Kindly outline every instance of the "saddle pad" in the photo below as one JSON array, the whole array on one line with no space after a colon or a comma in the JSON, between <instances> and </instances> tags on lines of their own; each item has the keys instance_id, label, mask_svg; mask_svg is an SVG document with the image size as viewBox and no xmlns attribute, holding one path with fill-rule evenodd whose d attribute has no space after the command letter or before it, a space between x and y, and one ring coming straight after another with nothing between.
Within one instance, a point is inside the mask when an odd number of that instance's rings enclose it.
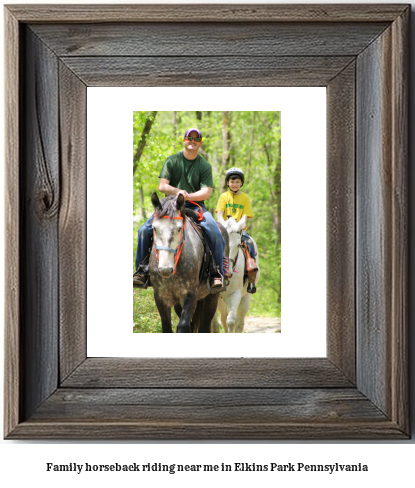
<instances>
[{"instance_id":1,"label":"saddle pad","mask_svg":"<svg viewBox=\"0 0 415 488\"><path fill-rule=\"evenodd\" d=\"M204 250L204 254L200 271L199 278L200 282L206 281L209 275L209 270L212 263L216 265L214 261L213 256L211 252L209 239L207 235L205 230L198 225L191 219L187 216L187 222L190 223L193 228L200 239L203 245Z\"/></svg>"}]
</instances>

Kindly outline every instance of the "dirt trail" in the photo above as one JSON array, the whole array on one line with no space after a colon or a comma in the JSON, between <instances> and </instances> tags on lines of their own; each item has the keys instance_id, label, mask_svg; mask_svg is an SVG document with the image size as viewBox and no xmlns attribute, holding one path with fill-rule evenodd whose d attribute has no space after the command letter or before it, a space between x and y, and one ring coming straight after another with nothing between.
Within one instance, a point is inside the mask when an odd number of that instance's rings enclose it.
<instances>
[{"instance_id":1,"label":"dirt trail","mask_svg":"<svg viewBox=\"0 0 415 488\"><path fill-rule=\"evenodd\" d=\"M245 321L244 332L251 333L281 333L281 319L277 317L245 317Z\"/></svg>"}]
</instances>

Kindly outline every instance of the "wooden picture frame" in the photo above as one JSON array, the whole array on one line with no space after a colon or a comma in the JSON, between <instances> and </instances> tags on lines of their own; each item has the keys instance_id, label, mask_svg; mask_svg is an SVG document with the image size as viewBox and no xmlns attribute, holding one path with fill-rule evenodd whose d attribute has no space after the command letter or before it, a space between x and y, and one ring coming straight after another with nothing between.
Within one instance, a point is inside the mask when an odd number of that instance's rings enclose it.
<instances>
[{"instance_id":1,"label":"wooden picture frame","mask_svg":"<svg viewBox=\"0 0 415 488\"><path fill-rule=\"evenodd\" d=\"M408 137L408 5L214 5L198 5L197 23L186 5L6 5L6 243L5 438L10 439L338 439L407 439L409 435L407 324L408 292L407 163ZM167 359L87 358L86 353L86 126L86 86L128 86L327 86L327 167L327 357L316 359ZM188 51L200 53L189 58Z\"/></svg>"}]
</instances>

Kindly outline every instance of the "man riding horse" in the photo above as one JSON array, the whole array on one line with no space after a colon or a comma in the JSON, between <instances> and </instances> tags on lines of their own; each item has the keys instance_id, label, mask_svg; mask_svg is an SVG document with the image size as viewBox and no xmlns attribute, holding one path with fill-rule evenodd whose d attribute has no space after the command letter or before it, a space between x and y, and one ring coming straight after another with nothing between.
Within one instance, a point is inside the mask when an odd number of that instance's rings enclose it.
<instances>
[{"instance_id":1,"label":"man riding horse","mask_svg":"<svg viewBox=\"0 0 415 488\"><path fill-rule=\"evenodd\" d=\"M189 128L184 135L184 150L169 157L165 162L159 176L160 180L158 190L166 195L175 195L182 194L185 200L185 208L198 211L200 206L203 211L203 218L199 225L206 231L210 244L212 253L217 269L210 279L211 292L215 293L224 290L223 275L223 254L225 242L213 217L207 210L203 202L211 196L213 186L212 167L198 152L202 144L202 134L198 128ZM139 228L135 267L136 271L133 276L133 287L146 288L149 284L149 259L153 243L153 215Z\"/></svg>"}]
</instances>

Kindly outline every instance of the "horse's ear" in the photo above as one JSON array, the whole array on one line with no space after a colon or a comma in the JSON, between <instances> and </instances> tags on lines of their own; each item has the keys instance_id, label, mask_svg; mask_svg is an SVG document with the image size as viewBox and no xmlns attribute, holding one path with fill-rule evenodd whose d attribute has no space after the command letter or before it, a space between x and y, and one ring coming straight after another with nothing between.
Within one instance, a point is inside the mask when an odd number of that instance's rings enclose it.
<instances>
[{"instance_id":1,"label":"horse's ear","mask_svg":"<svg viewBox=\"0 0 415 488\"><path fill-rule=\"evenodd\" d=\"M217 219L219 223L222 223L220 224L225 225L225 221L223 217L223 213L219 213L221 214L218 214L218 219Z\"/></svg>"},{"instance_id":2,"label":"horse's ear","mask_svg":"<svg viewBox=\"0 0 415 488\"><path fill-rule=\"evenodd\" d=\"M183 208L185 200L184 196L180 192L177 197L176 206L177 210L179 210L181 212Z\"/></svg>"},{"instance_id":3,"label":"horse's ear","mask_svg":"<svg viewBox=\"0 0 415 488\"><path fill-rule=\"evenodd\" d=\"M156 192L153 192L152 197L151 195L151 200L152 204L155 209L160 208L161 208L161 204L158 196Z\"/></svg>"},{"instance_id":4,"label":"horse's ear","mask_svg":"<svg viewBox=\"0 0 415 488\"><path fill-rule=\"evenodd\" d=\"M238 223L237 229L239 230L236 232L241 232L244 224L245 222L242 218Z\"/></svg>"}]
</instances>

